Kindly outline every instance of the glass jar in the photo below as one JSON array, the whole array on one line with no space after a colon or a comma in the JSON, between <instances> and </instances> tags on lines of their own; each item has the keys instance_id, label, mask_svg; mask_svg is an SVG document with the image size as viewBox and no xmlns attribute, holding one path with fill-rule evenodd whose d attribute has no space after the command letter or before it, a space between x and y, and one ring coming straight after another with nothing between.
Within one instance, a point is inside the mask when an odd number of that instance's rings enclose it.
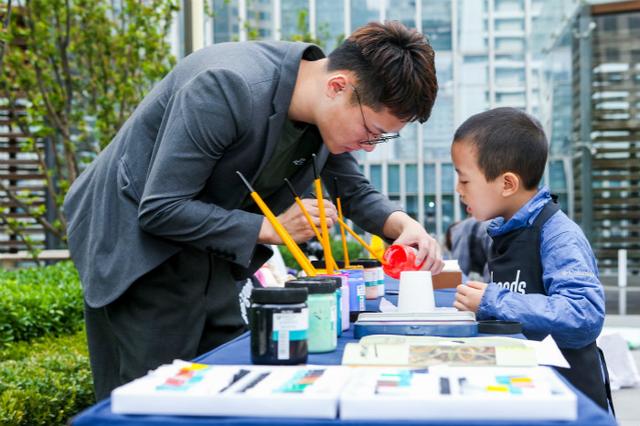
<instances>
[{"instance_id":1,"label":"glass jar","mask_svg":"<svg viewBox=\"0 0 640 426\"><path fill-rule=\"evenodd\" d=\"M341 269L341 272L345 273L348 275L350 290L350 302L349 306L351 321L355 321L359 313L366 310L365 297L365 292L364 269L359 266L354 266L349 269Z\"/></svg>"},{"instance_id":2,"label":"glass jar","mask_svg":"<svg viewBox=\"0 0 640 426\"><path fill-rule=\"evenodd\" d=\"M309 325L308 334L308 349L310 353L317 353L330 352L336 349L337 345L337 318L336 285L333 279L324 277L316 277L311 279L303 278L289 281L285 283L285 288L304 288L308 290Z\"/></svg>"},{"instance_id":3,"label":"glass jar","mask_svg":"<svg viewBox=\"0 0 640 426\"><path fill-rule=\"evenodd\" d=\"M251 332L251 356L253 364L287 365L307 363L308 353L308 336L309 312L307 303L308 293L305 288L254 288L251 295L251 305L249 311L249 320Z\"/></svg>"},{"instance_id":4,"label":"glass jar","mask_svg":"<svg viewBox=\"0 0 640 426\"><path fill-rule=\"evenodd\" d=\"M382 264L378 261L374 259L358 259L351 262L351 264L361 266L364 268L365 294L366 299L375 299L384 296L385 292L384 281L384 273L382 270Z\"/></svg>"},{"instance_id":5,"label":"glass jar","mask_svg":"<svg viewBox=\"0 0 640 426\"><path fill-rule=\"evenodd\" d=\"M326 275L320 274L315 277L308 277L305 279L314 281L331 279L336 284L337 314L337 334L339 338L342 334L342 331L348 330L350 325L350 312L349 308L350 300L350 291L351 293L349 278L347 274L342 272L331 275Z\"/></svg>"}]
</instances>

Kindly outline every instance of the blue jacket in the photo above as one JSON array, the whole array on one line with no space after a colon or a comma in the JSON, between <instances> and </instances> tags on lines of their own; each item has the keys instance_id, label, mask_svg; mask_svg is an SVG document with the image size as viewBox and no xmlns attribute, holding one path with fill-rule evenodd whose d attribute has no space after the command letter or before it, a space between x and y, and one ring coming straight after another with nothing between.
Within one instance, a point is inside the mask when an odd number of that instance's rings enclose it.
<instances>
[{"instance_id":1,"label":"blue jacket","mask_svg":"<svg viewBox=\"0 0 640 426\"><path fill-rule=\"evenodd\" d=\"M594 341L600 333L604 322L605 308L604 291L598 277L598 271L595 258L588 241L579 226L565 215L561 210L544 223L541 231L540 252L543 274L542 280L547 294L523 294L512 292L493 283L488 284L477 313L478 320L493 317L500 319L521 321L526 329L538 333L551 335L560 347L571 348L581 348ZM502 217L494 219L490 224L487 231L490 236L494 237L522 227L531 226L538 215L551 198L548 188L544 187L506 223Z\"/></svg>"}]
</instances>

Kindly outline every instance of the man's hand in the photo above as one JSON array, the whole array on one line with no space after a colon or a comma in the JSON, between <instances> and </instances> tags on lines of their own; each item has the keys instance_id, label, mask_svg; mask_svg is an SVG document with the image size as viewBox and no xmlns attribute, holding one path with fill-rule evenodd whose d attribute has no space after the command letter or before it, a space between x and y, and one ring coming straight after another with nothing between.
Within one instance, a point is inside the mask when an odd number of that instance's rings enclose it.
<instances>
[{"instance_id":1,"label":"man's hand","mask_svg":"<svg viewBox=\"0 0 640 426\"><path fill-rule=\"evenodd\" d=\"M312 229L302 211L296 203L289 208L277 217L279 221L297 243L306 242L315 235ZM269 221L265 218L262 224L258 239L258 243L269 244L283 244L282 240ZM320 210L316 199L302 199L302 202L317 228L321 233L320 222ZM337 221L337 212L336 208L331 201L324 199L324 206L327 225L330 229Z\"/></svg>"},{"instance_id":2,"label":"man's hand","mask_svg":"<svg viewBox=\"0 0 640 426\"><path fill-rule=\"evenodd\" d=\"M396 211L389 216L384 226L384 234L392 238L397 235L394 244L399 244L411 246L418 250L416 257L416 265L422 264L421 270L429 270L434 276L442 271L444 264L440 247L438 243L420 224L405 213L400 211Z\"/></svg>"},{"instance_id":3,"label":"man's hand","mask_svg":"<svg viewBox=\"0 0 640 426\"><path fill-rule=\"evenodd\" d=\"M458 285L454 304L453 306L459 310L464 311L471 311L476 313L480 304L486 288L489 284L475 281L468 281L466 284Z\"/></svg>"}]
</instances>

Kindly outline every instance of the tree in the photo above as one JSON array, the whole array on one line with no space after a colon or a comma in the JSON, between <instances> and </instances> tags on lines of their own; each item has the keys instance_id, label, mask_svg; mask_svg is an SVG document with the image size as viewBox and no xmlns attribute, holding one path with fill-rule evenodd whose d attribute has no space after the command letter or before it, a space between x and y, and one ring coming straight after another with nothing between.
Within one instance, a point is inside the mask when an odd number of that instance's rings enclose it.
<instances>
[{"instance_id":1,"label":"tree","mask_svg":"<svg viewBox=\"0 0 640 426\"><path fill-rule=\"evenodd\" d=\"M288 38L292 41L298 41L315 44L323 48L324 44L321 38L313 36L309 30L308 19L308 11L304 9L298 10L297 24L296 26L297 34L293 34ZM322 23L319 28L320 29L320 33L326 37L328 33L327 26L323 26Z\"/></svg>"},{"instance_id":2,"label":"tree","mask_svg":"<svg viewBox=\"0 0 640 426\"><path fill-rule=\"evenodd\" d=\"M25 138L20 140L21 151L35 153L39 171L44 174L49 205L34 205L31 191L19 187L11 188L0 180L0 188L12 202L30 215L50 234L64 240L67 227L61 205L69 187L83 169L110 141L154 82L162 78L175 63L167 39L173 15L178 9L176 0L20 0L14 3L12 13L5 13L9 27L2 34L2 51L4 55L0 72L0 97L8 106L14 121ZM3 216L3 221L32 248L24 231L29 221Z\"/></svg>"}]
</instances>

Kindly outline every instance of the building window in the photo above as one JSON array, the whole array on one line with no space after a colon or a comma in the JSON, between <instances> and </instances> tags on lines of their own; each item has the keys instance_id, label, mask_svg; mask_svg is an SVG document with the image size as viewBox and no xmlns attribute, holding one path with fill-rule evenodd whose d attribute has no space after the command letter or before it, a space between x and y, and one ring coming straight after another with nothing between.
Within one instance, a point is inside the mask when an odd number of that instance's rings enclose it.
<instances>
[{"instance_id":1,"label":"building window","mask_svg":"<svg viewBox=\"0 0 640 426\"><path fill-rule=\"evenodd\" d=\"M213 9L214 13L213 18L213 39L214 43L219 43L223 42L236 41L239 39L239 25L237 0L213 0Z\"/></svg>"},{"instance_id":2,"label":"building window","mask_svg":"<svg viewBox=\"0 0 640 426\"><path fill-rule=\"evenodd\" d=\"M452 50L451 19L451 0L422 0L422 29L424 33L428 38L434 49L438 52Z\"/></svg>"},{"instance_id":3,"label":"building window","mask_svg":"<svg viewBox=\"0 0 640 426\"><path fill-rule=\"evenodd\" d=\"M552 192L566 192L566 177L564 167L562 160L556 160L549 163L549 174L550 188Z\"/></svg>"},{"instance_id":4,"label":"building window","mask_svg":"<svg viewBox=\"0 0 640 426\"><path fill-rule=\"evenodd\" d=\"M321 41L323 50L328 54L337 47L339 41L345 37L344 28L344 15L342 7L336 7L335 1L327 0L316 0L316 28L317 38Z\"/></svg>"},{"instance_id":5,"label":"building window","mask_svg":"<svg viewBox=\"0 0 640 426\"><path fill-rule=\"evenodd\" d=\"M407 195L406 198L406 213L414 219L418 220L418 196L416 195Z\"/></svg>"},{"instance_id":6,"label":"building window","mask_svg":"<svg viewBox=\"0 0 640 426\"><path fill-rule=\"evenodd\" d=\"M498 12L505 12L503 13L512 12L524 12L524 4L523 0L495 0L495 10Z\"/></svg>"},{"instance_id":7,"label":"building window","mask_svg":"<svg viewBox=\"0 0 640 426\"><path fill-rule=\"evenodd\" d=\"M454 196L451 194L444 194L442 197L442 229L444 233L454 222Z\"/></svg>"},{"instance_id":8,"label":"building window","mask_svg":"<svg viewBox=\"0 0 640 426\"><path fill-rule=\"evenodd\" d=\"M453 194L455 186L455 177L453 164L449 163L444 163L446 164L442 164L442 181L441 186L443 194Z\"/></svg>"},{"instance_id":9,"label":"building window","mask_svg":"<svg viewBox=\"0 0 640 426\"><path fill-rule=\"evenodd\" d=\"M379 21L380 15L379 2L375 1L361 0L351 0L351 31L369 22L375 21Z\"/></svg>"},{"instance_id":10,"label":"building window","mask_svg":"<svg viewBox=\"0 0 640 426\"><path fill-rule=\"evenodd\" d=\"M495 83L497 86L508 87L519 86L524 85L525 81L525 72L524 68L496 68Z\"/></svg>"},{"instance_id":11,"label":"building window","mask_svg":"<svg viewBox=\"0 0 640 426\"><path fill-rule=\"evenodd\" d=\"M409 215L415 219L418 219L418 187L417 164L407 164L405 167L405 179L406 201L406 211Z\"/></svg>"},{"instance_id":12,"label":"building window","mask_svg":"<svg viewBox=\"0 0 640 426\"><path fill-rule=\"evenodd\" d=\"M405 168L405 185L407 193L418 193L418 182L417 169L417 165L413 164L408 164Z\"/></svg>"},{"instance_id":13,"label":"building window","mask_svg":"<svg viewBox=\"0 0 640 426\"><path fill-rule=\"evenodd\" d=\"M399 168L400 168L398 164L388 165L388 192L391 196L391 194L400 194L400 172Z\"/></svg>"},{"instance_id":14,"label":"building window","mask_svg":"<svg viewBox=\"0 0 640 426\"><path fill-rule=\"evenodd\" d=\"M566 212L568 211L568 205L567 182L563 160L554 160L549 163L549 186L551 193L556 194L561 208Z\"/></svg>"},{"instance_id":15,"label":"building window","mask_svg":"<svg viewBox=\"0 0 640 426\"><path fill-rule=\"evenodd\" d=\"M370 181L373 186L379 191L382 192L383 187L382 184L382 175L381 166L379 165L371 165L370 168Z\"/></svg>"},{"instance_id":16,"label":"building window","mask_svg":"<svg viewBox=\"0 0 640 426\"><path fill-rule=\"evenodd\" d=\"M410 123L404 127L400 133L400 138L390 143L389 147L393 154L393 159L403 159L408 160L415 159L417 155L418 138L417 129L417 123Z\"/></svg>"},{"instance_id":17,"label":"building window","mask_svg":"<svg viewBox=\"0 0 640 426\"><path fill-rule=\"evenodd\" d=\"M384 2L386 7L385 14L387 20L396 20L400 22L408 28L415 28L416 7L415 0L395 0L392 2Z\"/></svg>"},{"instance_id":18,"label":"building window","mask_svg":"<svg viewBox=\"0 0 640 426\"><path fill-rule=\"evenodd\" d=\"M425 194L435 195L436 191L435 164L427 164L423 166L424 170L423 181L424 179L424 188Z\"/></svg>"},{"instance_id":19,"label":"building window","mask_svg":"<svg viewBox=\"0 0 640 426\"><path fill-rule=\"evenodd\" d=\"M617 21L618 18L617 15L605 15L607 16L603 16L600 20L602 24L602 27L604 31L613 31L617 30L618 26Z\"/></svg>"},{"instance_id":20,"label":"building window","mask_svg":"<svg viewBox=\"0 0 640 426\"><path fill-rule=\"evenodd\" d=\"M514 52L516 53L502 54L497 54L496 53L495 58L497 62L504 61L516 62L520 62L524 61L524 53L519 52L521 53Z\"/></svg>"},{"instance_id":21,"label":"building window","mask_svg":"<svg viewBox=\"0 0 640 426\"><path fill-rule=\"evenodd\" d=\"M495 19L495 31L524 31L524 19Z\"/></svg>"},{"instance_id":22,"label":"building window","mask_svg":"<svg viewBox=\"0 0 640 426\"><path fill-rule=\"evenodd\" d=\"M513 37L499 37L501 38L496 38L495 42L496 52L519 52L523 51L525 47L523 38Z\"/></svg>"},{"instance_id":23,"label":"building window","mask_svg":"<svg viewBox=\"0 0 640 426\"><path fill-rule=\"evenodd\" d=\"M502 106L509 106L517 108L521 108L525 106L525 97L524 93L496 93L496 103Z\"/></svg>"},{"instance_id":24,"label":"building window","mask_svg":"<svg viewBox=\"0 0 640 426\"><path fill-rule=\"evenodd\" d=\"M437 227L436 222L436 202L435 195L426 195L424 198L424 211L425 217L423 225L428 232L434 235Z\"/></svg>"}]
</instances>

